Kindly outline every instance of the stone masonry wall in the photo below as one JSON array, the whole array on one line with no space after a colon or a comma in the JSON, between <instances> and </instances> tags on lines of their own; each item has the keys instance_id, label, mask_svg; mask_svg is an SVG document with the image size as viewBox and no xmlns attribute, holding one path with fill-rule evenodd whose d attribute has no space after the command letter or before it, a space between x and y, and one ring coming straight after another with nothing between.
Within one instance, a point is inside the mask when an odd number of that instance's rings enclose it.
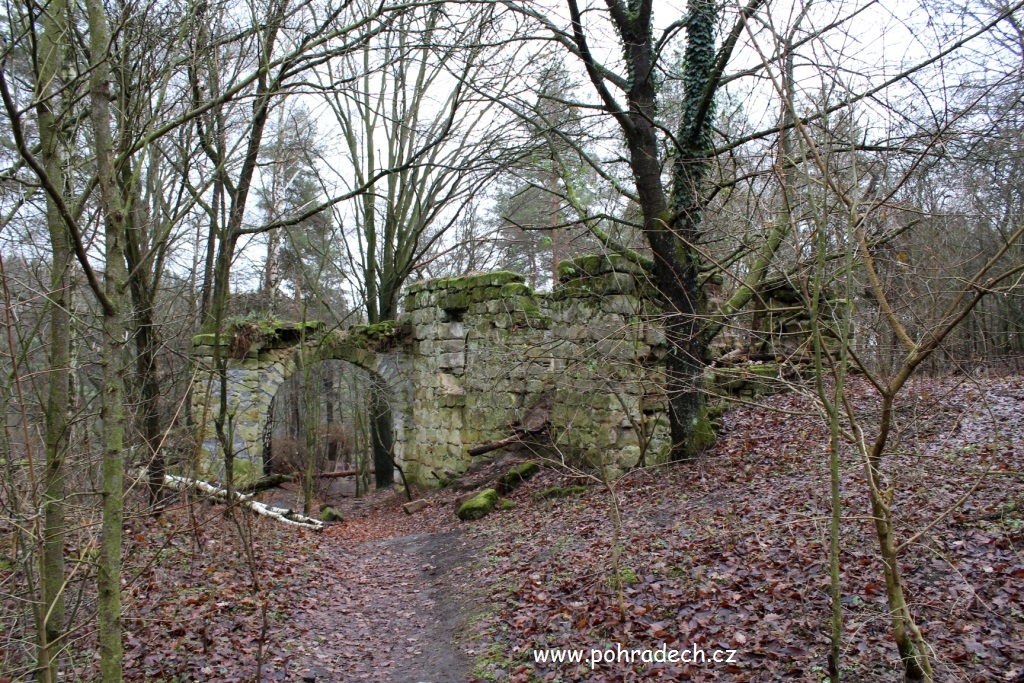
<instances>
[{"instance_id":1,"label":"stone masonry wall","mask_svg":"<svg viewBox=\"0 0 1024 683\"><path fill-rule=\"evenodd\" d=\"M542 400L551 404L552 455L575 465L605 467L610 477L639 462L642 451L648 463L664 460L668 456L669 436L662 382L663 336L644 308L633 266L623 260L588 257L561 264L561 286L551 293L533 293L520 275L504 272L422 282L408 287L405 306L413 337L413 439L406 453L406 468L418 481L444 481L465 471L469 464L467 449L509 436L513 425Z\"/></svg>"},{"instance_id":2,"label":"stone masonry wall","mask_svg":"<svg viewBox=\"0 0 1024 683\"><path fill-rule=\"evenodd\" d=\"M669 456L669 430L663 384L664 339L656 315L642 296L644 278L638 268L623 259L589 256L561 263L559 271L560 286L550 293L534 293L519 274L504 272L472 275L414 283L406 290L404 318L382 331L367 335L365 327L346 333L311 335L309 362L334 358L350 361L385 378L395 395L396 457L410 480L427 485L441 485L466 471L471 461L467 449L504 438L532 407L542 402L550 406L552 447L549 456L573 465L599 469L612 478L641 461L660 462ZM271 398L283 381L296 371L296 346L278 342L251 349L245 359L229 361L229 405L234 414L236 451L255 468L262 458L262 427ZM212 455L217 449L209 411L204 447ZM197 344L194 354L208 360L212 347ZM207 402L196 396L192 410L197 419Z\"/></svg>"}]
</instances>

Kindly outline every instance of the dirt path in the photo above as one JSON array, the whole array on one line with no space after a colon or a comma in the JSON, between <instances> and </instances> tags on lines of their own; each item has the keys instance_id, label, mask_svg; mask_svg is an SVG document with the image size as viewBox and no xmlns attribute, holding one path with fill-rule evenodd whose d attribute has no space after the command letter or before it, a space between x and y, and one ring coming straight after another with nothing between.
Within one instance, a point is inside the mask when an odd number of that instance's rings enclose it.
<instances>
[{"instance_id":1,"label":"dirt path","mask_svg":"<svg viewBox=\"0 0 1024 683\"><path fill-rule=\"evenodd\" d=\"M386 681L390 683L456 683L467 680L469 662L454 642L470 608L466 595L471 594L469 573L475 551L470 540L459 530L438 531L353 543L341 528L320 545L316 575L319 585L283 635L283 647L293 655L290 665L268 675L265 680L333 682L364 681Z\"/></svg>"}]
</instances>

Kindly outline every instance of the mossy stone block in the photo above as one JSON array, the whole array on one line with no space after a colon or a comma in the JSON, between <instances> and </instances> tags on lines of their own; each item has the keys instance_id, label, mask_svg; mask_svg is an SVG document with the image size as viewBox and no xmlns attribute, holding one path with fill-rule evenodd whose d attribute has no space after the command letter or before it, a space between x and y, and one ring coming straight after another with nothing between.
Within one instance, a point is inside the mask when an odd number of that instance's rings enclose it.
<instances>
[{"instance_id":1,"label":"mossy stone block","mask_svg":"<svg viewBox=\"0 0 1024 683\"><path fill-rule=\"evenodd\" d=\"M231 340L231 334L221 333L218 340L218 335L211 333L205 333L194 336L192 340L192 344L194 347L203 346L214 346L219 340L219 345L224 346L230 346Z\"/></svg>"},{"instance_id":2,"label":"mossy stone block","mask_svg":"<svg viewBox=\"0 0 1024 683\"><path fill-rule=\"evenodd\" d=\"M242 487L254 483L263 476L262 464L257 464L243 458L236 457L233 462L233 482L236 487Z\"/></svg>"},{"instance_id":3,"label":"mossy stone block","mask_svg":"<svg viewBox=\"0 0 1024 683\"><path fill-rule=\"evenodd\" d=\"M461 520L468 521L480 519L490 513L496 506L498 502L498 492L494 489L485 489L474 497L466 501L460 505L456 512L456 516Z\"/></svg>"},{"instance_id":4,"label":"mossy stone block","mask_svg":"<svg viewBox=\"0 0 1024 683\"><path fill-rule=\"evenodd\" d=\"M536 497L544 499L559 499L581 494L587 491L587 487L579 485L565 487L556 486L546 489L536 494Z\"/></svg>"},{"instance_id":5,"label":"mossy stone block","mask_svg":"<svg viewBox=\"0 0 1024 683\"><path fill-rule=\"evenodd\" d=\"M694 423L689 442L686 449L687 455L695 455L705 450L714 444L717 435L713 425L707 413L706 408L702 406L698 413L693 419Z\"/></svg>"},{"instance_id":6,"label":"mossy stone block","mask_svg":"<svg viewBox=\"0 0 1024 683\"><path fill-rule=\"evenodd\" d=\"M329 523L345 521L343 515L335 507L327 506L322 509L319 517L320 521Z\"/></svg>"}]
</instances>

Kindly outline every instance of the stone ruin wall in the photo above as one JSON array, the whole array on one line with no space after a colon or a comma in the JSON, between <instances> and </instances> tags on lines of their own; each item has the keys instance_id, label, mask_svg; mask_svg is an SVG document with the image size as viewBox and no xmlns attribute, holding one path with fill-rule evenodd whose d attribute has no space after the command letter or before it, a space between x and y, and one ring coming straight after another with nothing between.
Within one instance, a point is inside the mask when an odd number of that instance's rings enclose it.
<instances>
[{"instance_id":1,"label":"stone ruin wall","mask_svg":"<svg viewBox=\"0 0 1024 683\"><path fill-rule=\"evenodd\" d=\"M392 390L396 457L411 481L430 486L442 485L465 472L472 461L466 450L507 437L530 409L543 402L550 406L550 457L601 470L613 478L643 458L648 465L668 458L670 442L664 387L665 342L656 315L640 294L645 280L639 268L618 257L587 256L560 264L560 285L551 293L532 292L521 275L505 272L478 274L414 283L405 292L405 312L398 322L331 333L307 330L308 362L333 359L348 361L383 378ZM236 469L242 479L262 473L262 434L270 402L282 383L298 370L298 334L280 325L247 350L245 357L228 361L228 405L235 437ZM211 366L211 335L199 335L192 350L200 369L191 407L197 424L206 424L202 439L207 473L217 474L219 456L212 418L220 396ZM231 335L223 335L222 344L229 345Z\"/></svg>"},{"instance_id":2,"label":"stone ruin wall","mask_svg":"<svg viewBox=\"0 0 1024 683\"><path fill-rule=\"evenodd\" d=\"M518 274L504 272L422 282L409 286L404 304L412 336L412 439L405 450L405 468L417 481L441 483L464 472L469 464L468 449L510 436L511 428L533 407L544 400L551 404L551 458L564 458L568 464L602 468L613 478L639 461L642 451L647 464L667 459L670 440L663 384L664 341L659 325L652 323L639 294L640 282L628 261L586 256L561 264L560 285L551 293L534 293Z\"/></svg>"}]
</instances>

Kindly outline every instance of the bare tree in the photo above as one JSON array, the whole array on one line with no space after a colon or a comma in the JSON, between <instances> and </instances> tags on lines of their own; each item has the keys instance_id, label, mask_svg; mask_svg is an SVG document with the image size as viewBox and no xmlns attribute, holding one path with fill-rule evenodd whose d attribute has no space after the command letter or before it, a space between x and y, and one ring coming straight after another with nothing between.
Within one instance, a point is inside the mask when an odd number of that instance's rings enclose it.
<instances>
[{"instance_id":1,"label":"bare tree","mask_svg":"<svg viewBox=\"0 0 1024 683\"><path fill-rule=\"evenodd\" d=\"M502 160L515 153L503 147L501 111L491 102L479 100L473 85L483 79L501 82L501 77L490 74L489 51L480 47L492 40L495 8L443 7L433 5L409 10L396 17L390 29L341 62L320 80L322 91L340 129L343 157L337 182L356 198L335 207L336 223L344 228L345 262L369 324L392 320L399 314L399 295L406 281L435 256L444 239L488 179L493 178ZM373 429L377 487L389 485L393 480L391 418L384 396L375 401Z\"/></svg>"}]
</instances>

